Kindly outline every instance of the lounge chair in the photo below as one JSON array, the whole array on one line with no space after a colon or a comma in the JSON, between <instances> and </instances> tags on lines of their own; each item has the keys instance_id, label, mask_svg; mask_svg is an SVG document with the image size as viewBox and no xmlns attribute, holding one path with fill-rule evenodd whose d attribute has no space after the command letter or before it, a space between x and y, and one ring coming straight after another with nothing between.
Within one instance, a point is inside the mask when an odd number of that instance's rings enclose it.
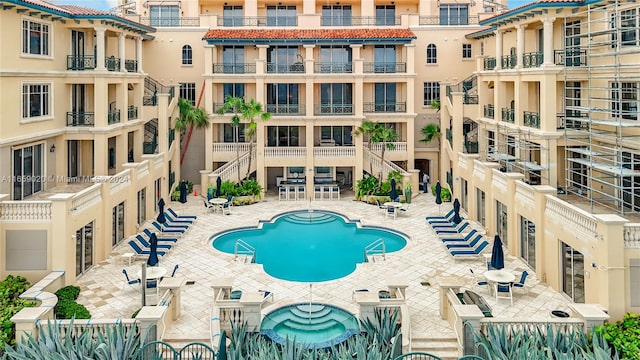
<instances>
[{"instance_id":1,"label":"lounge chair","mask_svg":"<svg viewBox=\"0 0 640 360\"><path fill-rule=\"evenodd\" d=\"M156 235L158 239L158 241L170 242L175 243L179 239L175 238L168 238L161 235L164 235L160 233L156 233ZM143 234L147 236L149 241L153 233L148 229L143 229Z\"/></svg>"},{"instance_id":2,"label":"lounge chair","mask_svg":"<svg viewBox=\"0 0 640 360\"><path fill-rule=\"evenodd\" d=\"M447 242L446 245L447 249L459 249L470 248L474 248L483 237L483 235L479 234L475 235L472 240L468 242Z\"/></svg>"},{"instance_id":3,"label":"lounge chair","mask_svg":"<svg viewBox=\"0 0 640 360\"><path fill-rule=\"evenodd\" d=\"M140 279L130 279L130 278L125 268L122 271L124 275L126 280L125 281L123 284L122 289L124 289L125 285L133 285L140 284Z\"/></svg>"},{"instance_id":4,"label":"lounge chair","mask_svg":"<svg viewBox=\"0 0 640 360\"><path fill-rule=\"evenodd\" d=\"M458 229L463 229L470 225L468 221L464 221L458 224L452 223L444 223L430 224L430 226L434 229L455 229L460 230Z\"/></svg>"},{"instance_id":5,"label":"lounge chair","mask_svg":"<svg viewBox=\"0 0 640 360\"><path fill-rule=\"evenodd\" d=\"M170 213L175 217L179 219L197 219L197 216L189 215L180 215L176 213L173 209L169 208L167 208L167 211Z\"/></svg>"},{"instance_id":6,"label":"lounge chair","mask_svg":"<svg viewBox=\"0 0 640 360\"><path fill-rule=\"evenodd\" d=\"M189 226L193 223L193 219L179 219L174 217L169 213L165 211L164 214L166 219L168 223L171 223L177 225L185 225Z\"/></svg>"},{"instance_id":7,"label":"lounge chair","mask_svg":"<svg viewBox=\"0 0 640 360\"><path fill-rule=\"evenodd\" d=\"M463 237L459 236L463 234L456 233L455 235L453 234L441 234L440 236L441 240L443 243L454 242L469 242L474 236L474 235L479 233L477 229L473 229Z\"/></svg>"},{"instance_id":8,"label":"lounge chair","mask_svg":"<svg viewBox=\"0 0 640 360\"><path fill-rule=\"evenodd\" d=\"M158 223L156 221L152 221L152 226L156 228L159 231L163 233L179 234L183 234L186 230L185 228L179 227L172 227L162 226Z\"/></svg>"},{"instance_id":9,"label":"lounge chair","mask_svg":"<svg viewBox=\"0 0 640 360\"><path fill-rule=\"evenodd\" d=\"M434 227L433 229L438 235L445 234L457 234L462 233L468 226L469 228L469 224L468 222L464 222L459 225L460 226L454 227Z\"/></svg>"},{"instance_id":10,"label":"lounge chair","mask_svg":"<svg viewBox=\"0 0 640 360\"><path fill-rule=\"evenodd\" d=\"M263 301L270 300L272 303L274 299L274 297L273 292L264 290L258 290L258 292L263 294Z\"/></svg>"},{"instance_id":11,"label":"lounge chair","mask_svg":"<svg viewBox=\"0 0 640 360\"><path fill-rule=\"evenodd\" d=\"M482 252L489 244L487 241L483 240L474 248L466 249L450 249L450 254L454 257L458 257L458 256L462 257L467 256L479 256Z\"/></svg>"},{"instance_id":12,"label":"lounge chair","mask_svg":"<svg viewBox=\"0 0 640 360\"><path fill-rule=\"evenodd\" d=\"M132 240L131 239L128 243L135 253L140 256L145 255L150 255L150 251L148 248L144 249L142 249L139 245L139 244ZM158 256L164 256L165 252L161 250L157 251Z\"/></svg>"},{"instance_id":13,"label":"lounge chair","mask_svg":"<svg viewBox=\"0 0 640 360\"><path fill-rule=\"evenodd\" d=\"M453 217L454 213L454 210L452 209L443 216L428 216L424 218L428 221L431 220L445 220Z\"/></svg>"},{"instance_id":14,"label":"lounge chair","mask_svg":"<svg viewBox=\"0 0 640 360\"><path fill-rule=\"evenodd\" d=\"M135 237L135 238L143 247L150 248L150 243L139 234L138 233ZM162 249L171 250L173 246L174 245L168 244L161 244L159 241L157 247L159 248L157 249Z\"/></svg>"}]
</instances>

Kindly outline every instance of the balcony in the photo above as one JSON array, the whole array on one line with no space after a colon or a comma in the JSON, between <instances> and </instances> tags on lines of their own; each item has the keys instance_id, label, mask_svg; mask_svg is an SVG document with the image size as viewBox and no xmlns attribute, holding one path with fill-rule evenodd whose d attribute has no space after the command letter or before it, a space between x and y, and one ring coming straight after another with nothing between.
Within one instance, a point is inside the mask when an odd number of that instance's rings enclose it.
<instances>
[{"instance_id":1,"label":"balcony","mask_svg":"<svg viewBox=\"0 0 640 360\"><path fill-rule=\"evenodd\" d=\"M303 63L286 64L270 63L266 63L267 69L266 68L267 73L305 73L305 67Z\"/></svg>"},{"instance_id":2,"label":"balcony","mask_svg":"<svg viewBox=\"0 0 640 360\"><path fill-rule=\"evenodd\" d=\"M586 50L568 50L554 50L554 64L568 67L587 66L587 61Z\"/></svg>"},{"instance_id":3,"label":"balcony","mask_svg":"<svg viewBox=\"0 0 640 360\"><path fill-rule=\"evenodd\" d=\"M492 119L494 119L494 105L490 104L486 105L485 104L483 111L484 109L484 117Z\"/></svg>"},{"instance_id":4,"label":"balcony","mask_svg":"<svg viewBox=\"0 0 640 360\"><path fill-rule=\"evenodd\" d=\"M281 147L270 147L268 146L264 148L264 154L265 158L304 158L306 155L306 147L301 146Z\"/></svg>"},{"instance_id":5,"label":"balcony","mask_svg":"<svg viewBox=\"0 0 640 360\"><path fill-rule=\"evenodd\" d=\"M435 15L430 16L419 16L419 25L449 26L470 25L476 25L480 22L478 16L455 16L443 17Z\"/></svg>"},{"instance_id":6,"label":"balcony","mask_svg":"<svg viewBox=\"0 0 640 360\"><path fill-rule=\"evenodd\" d=\"M170 148L175 138L175 129L170 129L168 133L168 147Z\"/></svg>"},{"instance_id":7,"label":"balcony","mask_svg":"<svg viewBox=\"0 0 640 360\"><path fill-rule=\"evenodd\" d=\"M125 69L129 72L138 72L138 64L137 60L125 60Z\"/></svg>"},{"instance_id":8,"label":"balcony","mask_svg":"<svg viewBox=\"0 0 640 360\"><path fill-rule=\"evenodd\" d=\"M95 69L96 65L95 58L94 56L89 56L67 55L67 70L91 70Z\"/></svg>"},{"instance_id":9,"label":"balcony","mask_svg":"<svg viewBox=\"0 0 640 360\"><path fill-rule=\"evenodd\" d=\"M532 52L530 53L524 53L523 56L523 67L526 68L540 67L544 61L544 57L542 52Z\"/></svg>"},{"instance_id":10,"label":"balcony","mask_svg":"<svg viewBox=\"0 0 640 360\"><path fill-rule=\"evenodd\" d=\"M321 25L324 26L380 26L401 25L400 16L391 17L393 16L385 17L374 17L366 16L368 17L356 16L323 16L321 19Z\"/></svg>"},{"instance_id":11,"label":"balcony","mask_svg":"<svg viewBox=\"0 0 640 360\"><path fill-rule=\"evenodd\" d=\"M305 104L267 104L266 107L267 111L275 115L305 115Z\"/></svg>"},{"instance_id":12,"label":"balcony","mask_svg":"<svg viewBox=\"0 0 640 360\"><path fill-rule=\"evenodd\" d=\"M538 112L523 111L523 124L526 126L539 129L540 127L540 116Z\"/></svg>"},{"instance_id":13,"label":"balcony","mask_svg":"<svg viewBox=\"0 0 640 360\"><path fill-rule=\"evenodd\" d=\"M353 104L316 104L314 110L316 115L353 115Z\"/></svg>"},{"instance_id":14,"label":"balcony","mask_svg":"<svg viewBox=\"0 0 640 360\"><path fill-rule=\"evenodd\" d=\"M143 142L143 154L156 154L157 146L157 141L155 140L153 141Z\"/></svg>"},{"instance_id":15,"label":"balcony","mask_svg":"<svg viewBox=\"0 0 640 360\"><path fill-rule=\"evenodd\" d=\"M406 112L406 102L402 102L394 103L390 102L384 103L365 102L363 105L363 113L402 113Z\"/></svg>"},{"instance_id":16,"label":"balcony","mask_svg":"<svg viewBox=\"0 0 640 360\"><path fill-rule=\"evenodd\" d=\"M353 67L352 63L314 63L314 73L353 73Z\"/></svg>"},{"instance_id":17,"label":"balcony","mask_svg":"<svg viewBox=\"0 0 640 360\"><path fill-rule=\"evenodd\" d=\"M107 117L107 121L108 125L115 124L120 122L120 110L118 109L114 110L112 110L108 112Z\"/></svg>"},{"instance_id":18,"label":"balcony","mask_svg":"<svg viewBox=\"0 0 640 360\"><path fill-rule=\"evenodd\" d=\"M108 71L120 71L120 65L121 59L119 58L115 58L113 55L105 59L105 64Z\"/></svg>"},{"instance_id":19,"label":"balcony","mask_svg":"<svg viewBox=\"0 0 640 360\"><path fill-rule=\"evenodd\" d=\"M364 63L363 73L406 73L406 63L400 62L372 62Z\"/></svg>"},{"instance_id":20,"label":"balcony","mask_svg":"<svg viewBox=\"0 0 640 360\"><path fill-rule=\"evenodd\" d=\"M484 58L484 70L494 70L496 66L496 58L494 57Z\"/></svg>"},{"instance_id":21,"label":"balcony","mask_svg":"<svg viewBox=\"0 0 640 360\"><path fill-rule=\"evenodd\" d=\"M297 17L292 16L284 17L276 17L270 16L254 17L234 16L229 17L222 17L218 18L217 23L218 26L227 27L238 27L249 26L253 27L266 26L297 26Z\"/></svg>"},{"instance_id":22,"label":"balcony","mask_svg":"<svg viewBox=\"0 0 640 360\"><path fill-rule=\"evenodd\" d=\"M149 25L155 27L200 27L200 17L181 17L179 18L141 18L139 22L145 25Z\"/></svg>"},{"instance_id":23,"label":"balcony","mask_svg":"<svg viewBox=\"0 0 640 360\"><path fill-rule=\"evenodd\" d=\"M502 121L510 123L514 123L514 109L507 108L503 108L501 109Z\"/></svg>"},{"instance_id":24,"label":"balcony","mask_svg":"<svg viewBox=\"0 0 640 360\"><path fill-rule=\"evenodd\" d=\"M314 158L338 158L342 159L355 156L355 146L322 146L318 147L314 147L313 152Z\"/></svg>"},{"instance_id":25,"label":"balcony","mask_svg":"<svg viewBox=\"0 0 640 360\"><path fill-rule=\"evenodd\" d=\"M213 64L213 70L212 68L213 73L218 74L256 74L256 67L255 63L238 63L236 64Z\"/></svg>"},{"instance_id":26,"label":"balcony","mask_svg":"<svg viewBox=\"0 0 640 360\"><path fill-rule=\"evenodd\" d=\"M67 112L67 126L94 126L94 112Z\"/></svg>"},{"instance_id":27,"label":"balcony","mask_svg":"<svg viewBox=\"0 0 640 360\"><path fill-rule=\"evenodd\" d=\"M464 146L464 153L469 154L477 154L479 153L478 142L476 141L465 141Z\"/></svg>"},{"instance_id":28,"label":"balcony","mask_svg":"<svg viewBox=\"0 0 640 360\"><path fill-rule=\"evenodd\" d=\"M514 69L517 63L517 59L516 55L506 55L501 57L501 68L504 69Z\"/></svg>"},{"instance_id":29,"label":"balcony","mask_svg":"<svg viewBox=\"0 0 640 360\"><path fill-rule=\"evenodd\" d=\"M128 116L128 120L137 119L138 117L138 107L133 105L130 105L128 108L127 114Z\"/></svg>"},{"instance_id":30,"label":"balcony","mask_svg":"<svg viewBox=\"0 0 640 360\"><path fill-rule=\"evenodd\" d=\"M452 147L453 143L453 140L452 129L448 128L447 130L446 128L446 138Z\"/></svg>"}]
</instances>

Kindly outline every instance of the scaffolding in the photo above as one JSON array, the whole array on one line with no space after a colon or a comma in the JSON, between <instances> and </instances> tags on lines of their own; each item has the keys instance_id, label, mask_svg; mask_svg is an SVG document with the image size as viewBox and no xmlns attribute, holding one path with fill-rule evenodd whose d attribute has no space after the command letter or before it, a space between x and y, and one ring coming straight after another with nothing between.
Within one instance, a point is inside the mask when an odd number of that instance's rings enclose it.
<instances>
[{"instance_id":1,"label":"scaffolding","mask_svg":"<svg viewBox=\"0 0 640 360\"><path fill-rule=\"evenodd\" d=\"M565 18L564 79L565 110L564 114L565 154L565 193L575 195L589 203L592 212L613 211L619 214L640 213L640 122L638 118L638 105L640 94L640 5L634 1L623 1L616 0L586 5Z\"/></svg>"}]
</instances>

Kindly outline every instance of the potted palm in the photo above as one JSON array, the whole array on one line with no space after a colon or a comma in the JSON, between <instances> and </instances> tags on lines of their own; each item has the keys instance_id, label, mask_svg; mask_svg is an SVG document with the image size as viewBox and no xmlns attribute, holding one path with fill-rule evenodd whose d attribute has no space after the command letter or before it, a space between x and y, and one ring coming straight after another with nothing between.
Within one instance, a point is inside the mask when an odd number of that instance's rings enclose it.
<instances>
[{"instance_id":1,"label":"potted palm","mask_svg":"<svg viewBox=\"0 0 640 360\"><path fill-rule=\"evenodd\" d=\"M406 201L406 203L411 204L412 192L411 182L407 181L404 184L404 193Z\"/></svg>"}]
</instances>

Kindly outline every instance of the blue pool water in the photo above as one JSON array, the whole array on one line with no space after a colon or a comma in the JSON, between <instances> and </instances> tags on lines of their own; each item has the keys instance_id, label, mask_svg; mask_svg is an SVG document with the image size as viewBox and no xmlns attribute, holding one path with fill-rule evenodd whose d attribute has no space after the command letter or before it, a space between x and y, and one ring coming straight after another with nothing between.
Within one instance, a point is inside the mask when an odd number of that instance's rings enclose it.
<instances>
[{"instance_id":1,"label":"blue pool water","mask_svg":"<svg viewBox=\"0 0 640 360\"><path fill-rule=\"evenodd\" d=\"M312 212L302 211L284 213L267 222L262 222L257 227L234 229L212 236L213 248L233 255L236 242L240 239L255 248L255 262L262 264L265 272L274 277L285 280L301 282L316 282L332 280L346 276L355 270L357 264L365 261L364 249L378 239L383 239L387 253L398 251L406 245L407 237L403 234L386 228L359 226L359 222L348 220L336 213L316 210Z\"/></svg>"}]
</instances>

